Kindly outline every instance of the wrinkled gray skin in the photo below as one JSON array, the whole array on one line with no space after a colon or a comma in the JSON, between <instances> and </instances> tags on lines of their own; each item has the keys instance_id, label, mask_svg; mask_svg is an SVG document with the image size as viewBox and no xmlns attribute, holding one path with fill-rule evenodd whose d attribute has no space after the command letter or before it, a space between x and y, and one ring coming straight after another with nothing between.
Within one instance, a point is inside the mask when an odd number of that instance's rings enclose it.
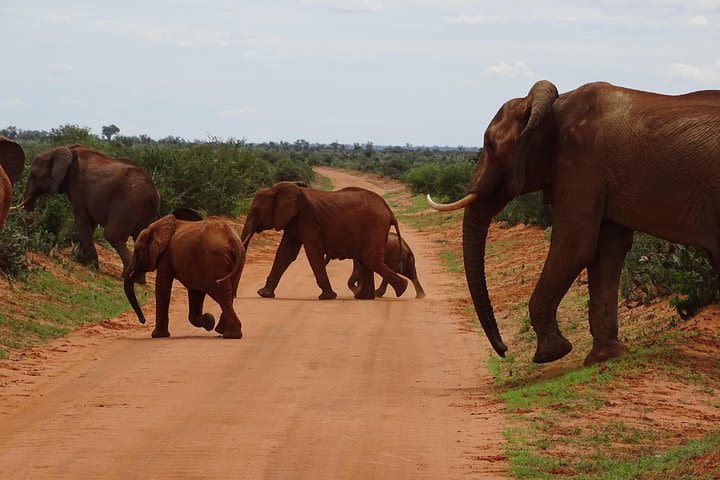
<instances>
[{"instance_id":1,"label":"wrinkled gray skin","mask_svg":"<svg viewBox=\"0 0 720 480\"><path fill-rule=\"evenodd\" d=\"M675 97L617 87L606 83L591 83L560 95L552 83L540 80L525 97L510 100L502 106L485 131L482 153L466 198L444 209L464 208L463 241L467 281L479 319L495 351L503 357L507 349L500 336L487 289L484 258L489 221L519 194L541 190L553 209L552 236L547 260L529 303L530 319L538 339L534 362L550 362L565 356L573 348L559 329L556 314L559 303L578 274L587 267L589 287L589 324L594 343L584 363L600 362L628 351L618 338L617 310L619 277L625 256L630 248L634 231L641 231L670 241L705 248L716 270L720 263L720 91L701 91Z\"/></svg>"},{"instance_id":2,"label":"wrinkled gray skin","mask_svg":"<svg viewBox=\"0 0 720 480\"><path fill-rule=\"evenodd\" d=\"M159 194L148 172L133 160L124 158L111 158L80 145L71 145L53 149L37 155L33 161L23 200L24 207L31 211L41 195L58 193L67 195L71 204L80 239L80 248L89 263L98 267L98 258L92 236L98 225L104 226L104 236L121 257L125 269L132 256L126 244L130 235L134 240L142 230L159 217Z\"/></svg>"},{"instance_id":3,"label":"wrinkled gray skin","mask_svg":"<svg viewBox=\"0 0 720 480\"><path fill-rule=\"evenodd\" d=\"M413 251L404 239L400 239L394 232L389 232L385 252L384 262L390 269L403 276L411 280L416 291L416 299L424 299L426 295L423 288L418 279L415 263L415 257ZM348 288L355 294L359 293L362 289L361 280L361 271L357 262L353 261L353 270L348 280ZM375 297L380 298L384 295L387 289L388 283L384 278L379 287L375 291Z\"/></svg>"}]
</instances>

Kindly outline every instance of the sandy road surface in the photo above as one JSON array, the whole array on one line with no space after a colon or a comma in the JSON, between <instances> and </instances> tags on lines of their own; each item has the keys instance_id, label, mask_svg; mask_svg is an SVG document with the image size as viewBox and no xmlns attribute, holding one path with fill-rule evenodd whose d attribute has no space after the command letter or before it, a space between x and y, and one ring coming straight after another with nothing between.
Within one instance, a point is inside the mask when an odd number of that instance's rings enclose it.
<instances>
[{"instance_id":1,"label":"sandy road surface","mask_svg":"<svg viewBox=\"0 0 720 480\"><path fill-rule=\"evenodd\" d=\"M82 330L31 352L28 359L0 362L0 478L193 478L304 479L503 478L505 465L500 444L501 419L484 366L486 342L462 326L462 319L453 314L451 303L456 282L441 271L432 242L403 225L403 234L414 249L427 298L415 301L412 284L403 298L395 299L390 288L385 300L355 301L345 286L352 263L335 261L329 265L329 275L340 298L322 302L306 258L301 255L281 280L276 299L260 299L255 292L264 282L271 260L249 261L241 280L236 304L246 338L228 341L188 325L185 290L176 283L170 322L171 339L149 339L152 325L140 327L129 313L100 326ZM352 184L382 191L359 178L323 169L336 188ZM217 305L208 301L209 310L218 315ZM151 324L154 313L145 308Z\"/></svg>"}]
</instances>

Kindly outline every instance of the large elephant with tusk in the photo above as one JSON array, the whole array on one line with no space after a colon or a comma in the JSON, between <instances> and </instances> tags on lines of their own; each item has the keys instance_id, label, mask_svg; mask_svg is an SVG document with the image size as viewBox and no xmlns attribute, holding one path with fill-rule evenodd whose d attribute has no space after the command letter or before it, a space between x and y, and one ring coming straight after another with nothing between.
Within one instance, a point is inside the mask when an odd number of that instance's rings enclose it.
<instances>
[{"instance_id":1,"label":"large elephant with tusk","mask_svg":"<svg viewBox=\"0 0 720 480\"><path fill-rule=\"evenodd\" d=\"M538 81L525 97L509 100L501 107L485 131L481 157L464 200L445 205L429 202L438 211L464 208L463 243L467 283L482 326L495 351L503 357L507 349L499 333L487 289L484 258L489 222L510 200L523 193L541 191L553 208L552 235L548 257L528 305L532 324L538 338L534 362L549 362L564 357L573 347L559 329L556 314L559 303L579 273L587 267L589 286L589 322L594 345L585 360L586 365L621 355L628 349L618 340L617 300L619 278L625 256L631 246L634 231L641 231L670 241L700 247L707 251L716 270L720 272L720 91L703 91L671 96L623 88L606 83L591 83L560 95L552 82Z\"/></svg>"}]
</instances>

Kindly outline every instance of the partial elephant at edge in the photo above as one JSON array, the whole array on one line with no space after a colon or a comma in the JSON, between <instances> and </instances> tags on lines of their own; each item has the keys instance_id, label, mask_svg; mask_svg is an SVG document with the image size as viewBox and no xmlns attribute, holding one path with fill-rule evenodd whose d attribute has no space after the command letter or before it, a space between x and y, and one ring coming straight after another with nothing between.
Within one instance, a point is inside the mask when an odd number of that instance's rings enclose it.
<instances>
[{"instance_id":1,"label":"partial elephant at edge","mask_svg":"<svg viewBox=\"0 0 720 480\"><path fill-rule=\"evenodd\" d=\"M12 204L12 188L22 174L25 163L25 153L21 146L13 140L4 136L0 136L0 168L0 199L0 230L4 224Z\"/></svg>"}]
</instances>

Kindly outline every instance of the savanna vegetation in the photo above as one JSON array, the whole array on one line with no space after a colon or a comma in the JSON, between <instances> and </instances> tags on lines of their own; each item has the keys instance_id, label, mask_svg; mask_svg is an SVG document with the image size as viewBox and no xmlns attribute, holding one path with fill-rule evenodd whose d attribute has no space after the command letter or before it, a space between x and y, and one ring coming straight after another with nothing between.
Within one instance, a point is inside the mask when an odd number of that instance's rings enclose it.
<instances>
[{"instance_id":1,"label":"savanna vegetation","mask_svg":"<svg viewBox=\"0 0 720 480\"><path fill-rule=\"evenodd\" d=\"M208 214L236 215L242 213L257 189L281 180L302 180L308 183L313 179L312 165L324 165L375 173L403 181L416 194L430 193L443 202L463 197L479 156L478 149L459 147L376 146L369 142L346 145L335 142L330 144L312 144L304 140L250 144L242 140L210 138L204 141L189 141L176 137L155 140L147 136L122 136L113 124L103 128L102 136L94 135L89 128L72 125L63 125L49 132L19 129L12 126L0 130L0 134L13 138L22 145L28 158L25 178L34 154L61 145L80 143L111 156L133 157L151 173L162 199L161 215L182 205ZM695 248L671 244L643 234L636 234L632 251L628 254L622 278L621 293L625 301L648 303L669 296L683 318L690 316L699 308L720 298L720 285L704 253ZM71 245L77 239L67 199L57 196L47 196L33 213L13 213L0 236L0 271L9 276L22 276L27 270L25 251L46 251L57 246ZM496 218L509 226L521 223L549 227L552 219L552 209L543 203L540 192L518 197ZM14 193L16 203L22 194L25 180L21 179Z\"/></svg>"}]
</instances>

